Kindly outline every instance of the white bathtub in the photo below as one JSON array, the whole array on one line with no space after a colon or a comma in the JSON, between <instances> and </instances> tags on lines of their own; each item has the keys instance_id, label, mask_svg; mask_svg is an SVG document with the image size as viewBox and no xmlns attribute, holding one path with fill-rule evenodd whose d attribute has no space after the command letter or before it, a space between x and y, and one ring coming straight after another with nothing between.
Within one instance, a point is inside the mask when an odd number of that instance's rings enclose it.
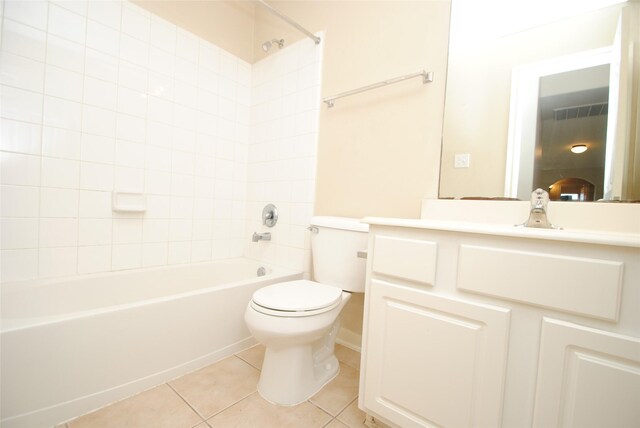
<instances>
[{"instance_id":1,"label":"white bathtub","mask_svg":"<svg viewBox=\"0 0 640 428\"><path fill-rule=\"evenodd\" d=\"M267 276L257 277L258 263L243 259L94 275L76 279L2 284L1 367L1 412L3 428L50 426L151 387L211 363L255 343L244 323L243 316L245 308L255 290L271 283L301 278L301 273L267 268Z\"/></svg>"}]
</instances>

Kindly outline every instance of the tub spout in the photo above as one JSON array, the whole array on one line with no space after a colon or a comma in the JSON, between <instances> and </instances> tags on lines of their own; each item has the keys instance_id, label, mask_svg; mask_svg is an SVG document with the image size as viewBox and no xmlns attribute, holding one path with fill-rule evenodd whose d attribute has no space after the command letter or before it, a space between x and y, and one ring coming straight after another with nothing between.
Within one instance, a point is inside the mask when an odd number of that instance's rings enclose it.
<instances>
[{"instance_id":1,"label":"tub spout","mask_svg":"<svg viewBox=\"0 0 640 428\"><path fill-rule=\"evenodd\" d=\"M272 240L271 239L271 234L270 232L260 233L254 232L252 236L252 240L253 242L257 242L261 240L268 241Z\"/></svg>"}]
</instances>

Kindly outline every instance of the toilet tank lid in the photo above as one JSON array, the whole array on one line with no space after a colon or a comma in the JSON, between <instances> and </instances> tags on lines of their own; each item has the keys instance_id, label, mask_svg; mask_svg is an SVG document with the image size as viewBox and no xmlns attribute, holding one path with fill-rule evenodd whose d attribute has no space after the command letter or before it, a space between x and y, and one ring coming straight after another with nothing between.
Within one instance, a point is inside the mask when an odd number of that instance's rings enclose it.
<instances>
[{"instance_id":1,"label":"toilet tank lid","mask_svg":"<svg viewBox=\"0 0 640 428\"><path fill-rule=\"evenodd\" d=\"M330 228L335 229L339 229L367 233L369 229L369 225L365 223L361 223L361 218L338 217L334 216L315 216L311 218L310 224L313 226Z\"/></svg>"}]
</instances>

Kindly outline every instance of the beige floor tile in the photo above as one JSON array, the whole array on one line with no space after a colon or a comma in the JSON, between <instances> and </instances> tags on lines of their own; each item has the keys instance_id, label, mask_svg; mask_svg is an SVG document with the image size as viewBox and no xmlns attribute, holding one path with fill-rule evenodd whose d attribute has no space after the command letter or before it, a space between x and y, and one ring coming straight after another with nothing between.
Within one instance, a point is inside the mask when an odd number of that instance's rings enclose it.
<instances>
[{"instance_id":1,"label":"beige floor tile","mask_svg":"<svg viewBox=\"0 0 640 428\"><path fill-rule=\"evenodd\" d=\"M349 428L348 426L336 419L333 419L330 423L325 426L325 428Z\"/></svg>"},{"instance_id":2,"label":"beige floor tile","mask_svg":"<svg viewBox=\"0 0 640 428\"><path fill-rule=\"evenodd\" d=\"M361 355L360 353L342 345L336 344L335 349L335 354L339 361L344 364L348 365L356 370L360 370L360 361Z\"/></svg>"},{"instance_id":3,"label":"beige floor tile","mask_svg":"<svg viewBox=\"0 0 640 428\"><path fill-rule=\"evenodd\" d=\"M261 371L265 353L265 349L264 345L259 344L252 347L242 351L235 355L253 366Z\"/></svg>"},{"instance_id":4,"label":"beige floor tile","mask_svg":"<svg viewBox=\"0 0 640 428\"><path fill-rule=\"evenodd\" d=\"M255 427L266 428L294 428L303 427L307 428L322 427L332 419L330 415L308 402L291 407L274 405L266 401L257 392L215 416L207 421L212 428L251 428Z\"/></svg>"},{"instance_id":5,"label":"beige floor tile","mask_svg":"<svg viewBox=\"0 0 640 428\"><path fill-rule=\"evenodd\" d=\"M358 401L359 400L355 399L338 415L337 419L346 425L351 428L360 428L365 427L364 423L367 414L358 408Z\"/></svg>"},{"instance_id":6,"label":"beige floor tile","mask_svg":"<svg viewBox=\"0 0 640 428\"><path fill-rule=\"evenodd\" d=\"M191 428L203 421L170 387L165 384L139 394L78 418L67 423L69 428L86 428L90 427L101 428L121 428L128 427L143 428L147 427L152 428L160 427L175 428Z\"/></svg>"},{"instance_id":7,"label":"beige floor tile","mask_svg":"<svg viewBox=\"0 0 640 428\"><path fill-rule=\"evenodd\" d=\"M340 374L335 378L321 390L309 400L313 403L329 413L333 416L337 416L358 394L359 374L358 370L344 364L340 364Z\"/></svg>"},{"instance_id":8,"label":"beige floor tile","mask_svg":"<svg viewBox=\"0 0 640 428\"><path fill-rule=\"evenodd\" d=\"M254 392L259 378L259 371L234 355L197 371L174 380L168 383L205 419L210 417Z\"/></svg>"}]
</instances>

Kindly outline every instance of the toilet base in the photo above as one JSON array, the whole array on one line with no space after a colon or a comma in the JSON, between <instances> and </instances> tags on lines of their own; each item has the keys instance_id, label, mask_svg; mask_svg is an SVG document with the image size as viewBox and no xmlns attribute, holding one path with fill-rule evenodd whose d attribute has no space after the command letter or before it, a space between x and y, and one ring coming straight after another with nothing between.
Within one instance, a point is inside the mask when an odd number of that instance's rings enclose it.
<instances>
[{"instance_id":1,"label":"toilet base","mask_svg":"<svg viewBox=\"0 0 640 428\"><path fill-rule=\"evenodd\" d=\"M308 400L339 374L339 363L333 352L323 347L315 351L312 345L285 348L277 350L267 348L265 354L262 370L257 389L262 398L276 405L294 406Z\"/></svg>"},{"instance_id":2,"label":"toilet base","mask_svg":"<svg viewBox=\"0 0 640 428\"><path fill-rule=\"evenodd\" d=\"M264 344L266 349L257 390L264 399L274 404L286 406L293 406L308 400L339 373L339 363L335 355L335 340L340 327L340 312L350 297L349 292L343 292L341 304L326 312L306 317L280 317L267 315L257 311L249 304L245 313L245 319L250 330L258 342Z\"/></svg>"}]
</instances>

